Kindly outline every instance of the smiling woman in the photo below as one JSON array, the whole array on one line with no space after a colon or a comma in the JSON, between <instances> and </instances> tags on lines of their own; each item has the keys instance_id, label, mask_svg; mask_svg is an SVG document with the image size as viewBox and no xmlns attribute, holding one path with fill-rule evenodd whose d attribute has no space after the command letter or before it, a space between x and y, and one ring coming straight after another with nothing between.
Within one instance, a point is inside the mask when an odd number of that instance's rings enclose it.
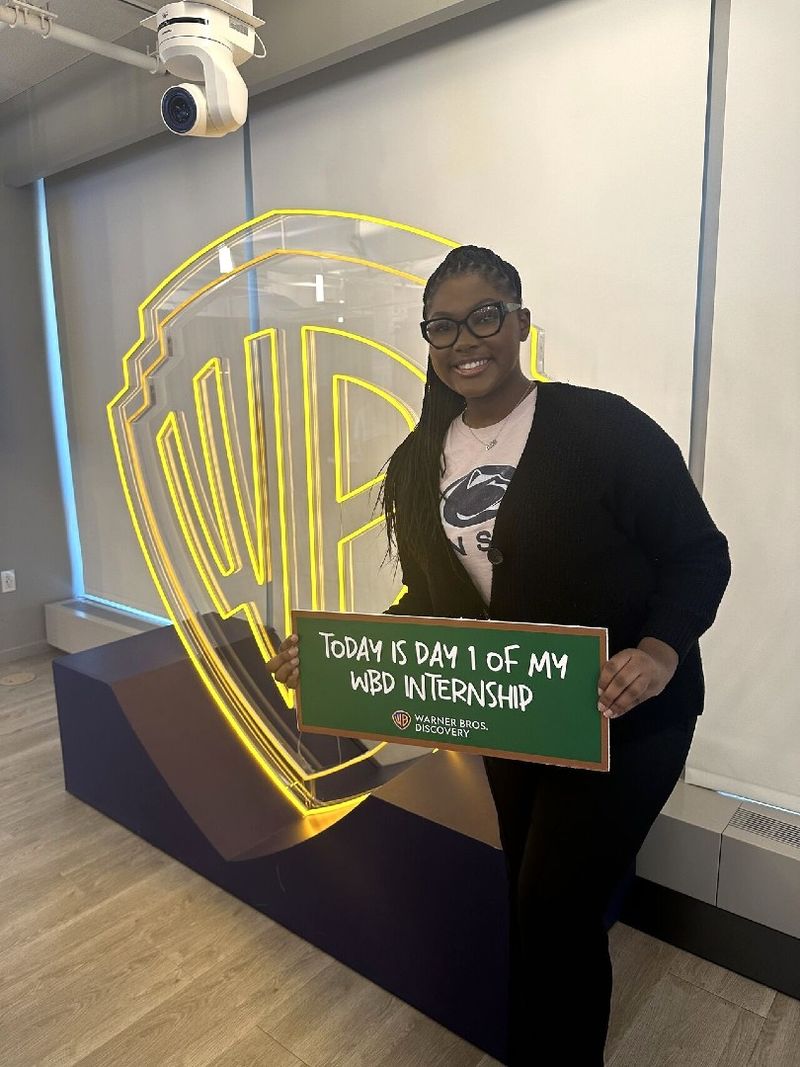
<instances>
[{"instance_id":1,"label":"smiling woman","mask_svg":"<svg viewBox=\"0 0 800 1067\"><path fill-rule=\"evenodd\" d=\"M598 712L613 720L609 774L491 757L484 760L496 807L509 878L510 926L510 1064L572 1061L587 1067L601 1066L609 1016L612 977L603 918L609 901L679 777L704 697L697 639L713 620L730 573L727 543L709 516L676 445L649 417L615 394L553 382L531 382L522 371L519 349L531 326L516 268L489 250L466 245L451 252L427 282L421 330L429 345L428 375L420 422L390 460L383 497L391 543L396 547L408 593L390 612L607 627L611 657L600 672Z\"/></svg>"},{"instance_id":2,"label":"smiling woman","mask_svg":"<svg viewBox=\"0 0 800 1067\"><path fill-rule=\"evenodd\" d=\"M510 1064L575 1062L584 1067L601 1067L608 1025L612 979L604 917L613 895L680 775L704 700L698 637L711 625L731 573L726 540L708 514L676 443L648 416L612 392L526 378L520 363L520 345L531 328L516 269L490 250L466 245L451 251L426 284L421 330L429 345L426 385L419 423L393 454L388 466L383 495L390 549L396 550L408 591L389 613L448 618L479 618L607 628L610 654L598 677L598 711L611 719L609 773L492 757L483 758L497 811L509 882L510 926ZM299 648L290 637L270 666L293 685L299 677Z\"/></svg>"}]
</instances>

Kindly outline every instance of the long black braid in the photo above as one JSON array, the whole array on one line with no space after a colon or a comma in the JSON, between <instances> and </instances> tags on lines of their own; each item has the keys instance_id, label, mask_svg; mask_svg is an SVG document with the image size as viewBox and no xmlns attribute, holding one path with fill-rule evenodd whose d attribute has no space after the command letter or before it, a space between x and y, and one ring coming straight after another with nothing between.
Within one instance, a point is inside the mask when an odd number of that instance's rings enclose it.
<instances>
[{"instance_id":1,"label":"long black braid","mask_svg":"<svg viewBox=\"0 0 800 1067\"><path fill-rule=\"evenodd\" d=\"M429 358L420 419L416 427L395 451L388 463L386 475L378 501L385 513L389 556L396 558L400 541L411 555L419 559L433 540L440 536L439 504L441 498L440 481L444 471L442 449L445 436L450 424L464 409L465 399L442 382L433 369ZM453 249L429 278L423 294L423 315L427 315L434 293L445 279L455 275L479 273L495 287L507 291L510 298L521 303L521 281L516 269L489 249L467 245Z\"/></svg>"}]
</instances>

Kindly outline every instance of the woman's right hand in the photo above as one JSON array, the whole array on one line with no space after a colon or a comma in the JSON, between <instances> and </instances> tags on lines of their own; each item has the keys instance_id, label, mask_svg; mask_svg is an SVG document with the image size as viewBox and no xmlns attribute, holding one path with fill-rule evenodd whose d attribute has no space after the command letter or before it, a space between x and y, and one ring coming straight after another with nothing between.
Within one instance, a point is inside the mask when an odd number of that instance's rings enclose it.
<instances>
[{"instance_id":1,"label":"woman's right hand","mask_svg":"<svg viewBox=\"0 0 800 1067\"><path fill-rule=\"evenodd\" d=\"M296 689L299 682L299 653L298 638L297 634L291 634L281 643L275 656L266 663L267 668L274 676L277 681L292 689Z\"/></svg>"}]
</instances>

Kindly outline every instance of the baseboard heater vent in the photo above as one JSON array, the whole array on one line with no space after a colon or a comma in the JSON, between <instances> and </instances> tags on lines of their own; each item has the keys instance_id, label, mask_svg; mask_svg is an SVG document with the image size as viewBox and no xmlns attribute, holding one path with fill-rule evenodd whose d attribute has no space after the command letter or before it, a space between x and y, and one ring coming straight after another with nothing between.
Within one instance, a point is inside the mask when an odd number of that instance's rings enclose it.
<instances>
[{"instance_id":1,"label":"baseboard heater vent","mask_svg":"<svg viewBox=\"0 0 800 1067\"><path fill-rule=\"evenodd\" d=\"M68 653L77 653L155 628L156 624L148 621L139 615L119 608L112 608L84 598L76 598L69 600L45 605L45 628L47 641L50 646Z\"/></svg>"},{"instance_id":2,"label":"baseboard heater vent","mask_svg":"<svg viewBox=\"0 0 800 1067\"><path fill-rule=\"evenodd\" d=\"M800 826L788 823L772 817L767 816L740 806L733 816L729 825L738 829L755 834L800 850Z\"/></svg>"},{"instance_id":3,"label":"baseboard heater vent","mask_svg":"<svg viewBox=\"0 0 800 1067\"><path fill-rule=\"evenodd\" d=\"M800 998L800 815L732 798L681 780L655 822L637 860L638 879L621 919L649 934L794 998Z\"/></svg>"}]
</instances>

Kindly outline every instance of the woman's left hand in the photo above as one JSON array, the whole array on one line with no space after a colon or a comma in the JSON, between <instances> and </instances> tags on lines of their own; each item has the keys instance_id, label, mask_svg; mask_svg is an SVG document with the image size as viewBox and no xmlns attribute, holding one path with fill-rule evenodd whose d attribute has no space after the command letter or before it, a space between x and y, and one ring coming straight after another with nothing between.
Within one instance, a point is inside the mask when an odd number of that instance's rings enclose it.
<instances>
[{"instance_id":1,"label":"woman's left hand","mask_svg":"<svg viewBox=\"0 0 800 1067\"><path fill-rule=\"evenodd\" d=\"M598 710L610 719L620 717L642 702L661 693L672 678L678 665L678 654L667 644L657 639L648 637L642 639L637 648L624 649L607 660L601 671L598 686Z\"/></svg>"}]
</instances>

